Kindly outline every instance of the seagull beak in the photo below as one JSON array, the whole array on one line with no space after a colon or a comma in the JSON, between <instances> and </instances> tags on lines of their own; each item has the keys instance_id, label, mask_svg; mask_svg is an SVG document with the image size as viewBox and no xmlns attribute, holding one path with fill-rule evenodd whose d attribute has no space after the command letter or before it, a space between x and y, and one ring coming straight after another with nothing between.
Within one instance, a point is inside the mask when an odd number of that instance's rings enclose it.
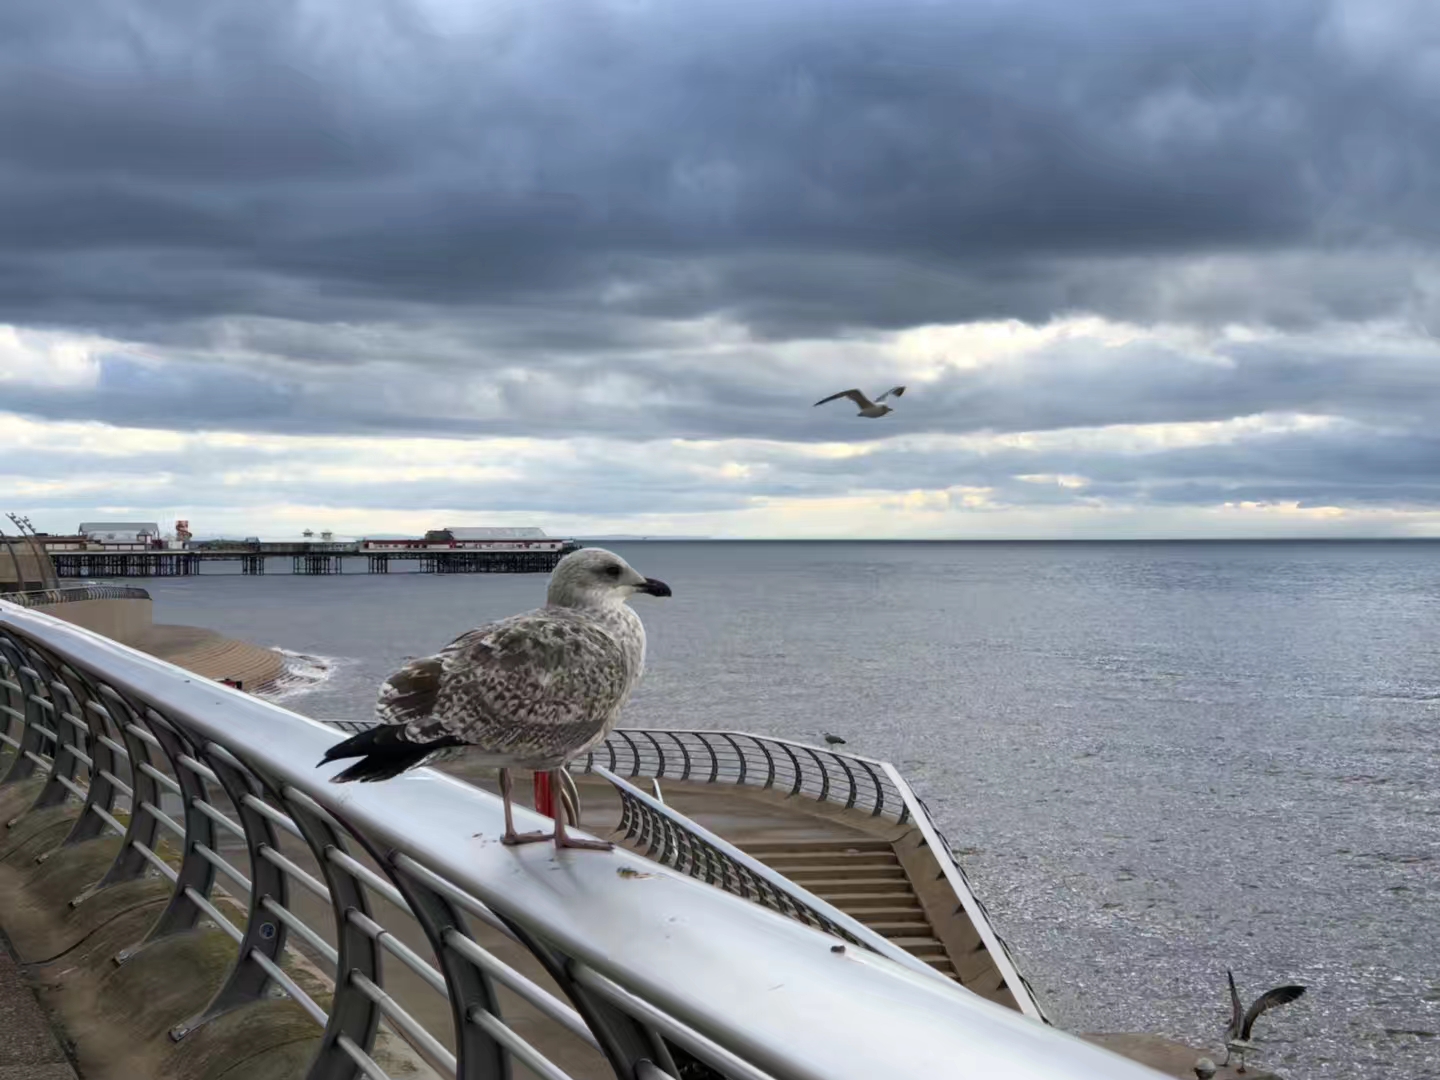
<instances>
[{"instance_id":1,"label":"seagull beak","mask_svg":"<svg viewBox=\"0 0 1440 1080\"><path fill-rule=\"evenodd\" d=\"M637 587L637 592L659 597L672 597L672 589L665 583L655 579L647 578L642 585Z\"/></svg>"}]
</instances>

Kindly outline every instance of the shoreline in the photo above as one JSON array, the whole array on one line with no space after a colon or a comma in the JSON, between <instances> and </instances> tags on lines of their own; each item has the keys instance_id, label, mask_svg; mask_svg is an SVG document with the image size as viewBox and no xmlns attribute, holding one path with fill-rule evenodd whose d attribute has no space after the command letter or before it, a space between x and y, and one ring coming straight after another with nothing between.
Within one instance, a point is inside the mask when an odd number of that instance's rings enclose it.
<instances>
[{"instance_id":1,"label":"shoreline","mask_svg":"<svg viewBox=\"0 0 1440 1080\"><path fill-rule=\"evenodd\" d=\"M187 670L197 675L217 681L228 679L238 681L243 692L262 695L293 688L292 667L285 653L227 637L215 631L199 627L155 623L129 644L138 650Z\"/></svg>"}]
</instances>

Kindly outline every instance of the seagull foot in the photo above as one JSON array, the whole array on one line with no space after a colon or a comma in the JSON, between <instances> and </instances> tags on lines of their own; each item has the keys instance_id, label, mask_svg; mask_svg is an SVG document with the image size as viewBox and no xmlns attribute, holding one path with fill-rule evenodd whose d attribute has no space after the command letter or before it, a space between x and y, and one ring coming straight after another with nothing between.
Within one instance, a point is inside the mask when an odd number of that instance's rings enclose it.
<instances>
[{"instance_id":1,"label":"seagull foot","mask_svg":"<svg viewBox=\"0 0 1440 1080\"><path fill-rule=\"evenodd\" d=\"M514 846L544 841L552 839L552 834L538 831L519 834L512 831L505 833L502 837L502 842L507 845Z\"/></svg>"},{"instance_id":2,"label":"seagull foot","mask_svg":"<svg viewBox=\"0 0 1440 1080\"><path fill-rule=\"evenodd\" d=\"M569 848L585 850L608 851L614 850L615 845L608 841L595 841L578 839L568 836L556 836L555 841L556 848Z\"/></svg>"}]
</instances>

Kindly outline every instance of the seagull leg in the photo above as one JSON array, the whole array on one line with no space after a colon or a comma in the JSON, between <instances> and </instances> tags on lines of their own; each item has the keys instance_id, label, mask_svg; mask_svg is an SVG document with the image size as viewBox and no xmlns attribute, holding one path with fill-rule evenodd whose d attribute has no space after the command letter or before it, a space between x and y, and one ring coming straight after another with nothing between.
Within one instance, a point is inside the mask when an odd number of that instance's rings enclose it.
<instances>
[{"instance_id":1,"label":"seagull leg","mask_svg":"<svg viewBox=\"0 0 1440 1080\"><path fill-rule=\"evenodd\" d=\"M563 798L557 806L556 826L554 836L556 848L570 848L588 850L610 851L614 849L614 844L608 841L598 841L579 839L569 836L565 829L566 809ZM559 770L552 772L552 785L557 790L562 790Z\"/></svg>"},{"instance_id":2,"label":"seagull leg","mask_svg":"<svg viewBox=\"0 0 1440 1080\"><path fill-rule=\"evenodd\" d=\"M505 823L505 831L501 840L508 845L517 845L550 839L550 835L542 832L533 832L522 834L517 834L514 826L511 801L512 785L509 768L501 768L499 773Z\"/></svg>"}]
</instances>

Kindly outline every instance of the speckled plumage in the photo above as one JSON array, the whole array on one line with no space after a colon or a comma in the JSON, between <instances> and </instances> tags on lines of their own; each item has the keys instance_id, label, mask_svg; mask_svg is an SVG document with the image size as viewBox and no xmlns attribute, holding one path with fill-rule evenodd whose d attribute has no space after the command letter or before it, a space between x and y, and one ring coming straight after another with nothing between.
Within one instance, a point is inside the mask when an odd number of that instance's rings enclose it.
<instances>
[{"instance_id":1,"label":"speckled plumage","mask_svg":"<svg viewBox=\"0 0 1440 1080\"><path fill-rule=\"evenodd\" d=\"M337 782L381 780L439 758L459 755L502 768L559 769L604 738L617 723L621 710L643 674L646 644L644 625L626 603L633 594L671 595L665 583L645 578L612 552L593 548L569 554L552 573L545 607L480 626L458 637L435 655L412 659L383 683L375 706L379 725L331 747L321 764L340 758L361 758L357 764L331 778Z\"/></svg>"},{"instance_id":2,"label":"speckled plumage","mask_svg":"<svg viewBox=\"0 0 1440 1080\"><path fill-rule=\"evenodd\" d=\"M541 769L559 768L606 737L643 673L646 643L644 628L638 616L623 603L596 607L546 607L475 628L454 640L435 656L414 660L392 675L382 686L376 708L380 723L404 725L403 740L420 744L456 737L466 745L448 750L488 764Z\"/></svg>"}]
</instances>

